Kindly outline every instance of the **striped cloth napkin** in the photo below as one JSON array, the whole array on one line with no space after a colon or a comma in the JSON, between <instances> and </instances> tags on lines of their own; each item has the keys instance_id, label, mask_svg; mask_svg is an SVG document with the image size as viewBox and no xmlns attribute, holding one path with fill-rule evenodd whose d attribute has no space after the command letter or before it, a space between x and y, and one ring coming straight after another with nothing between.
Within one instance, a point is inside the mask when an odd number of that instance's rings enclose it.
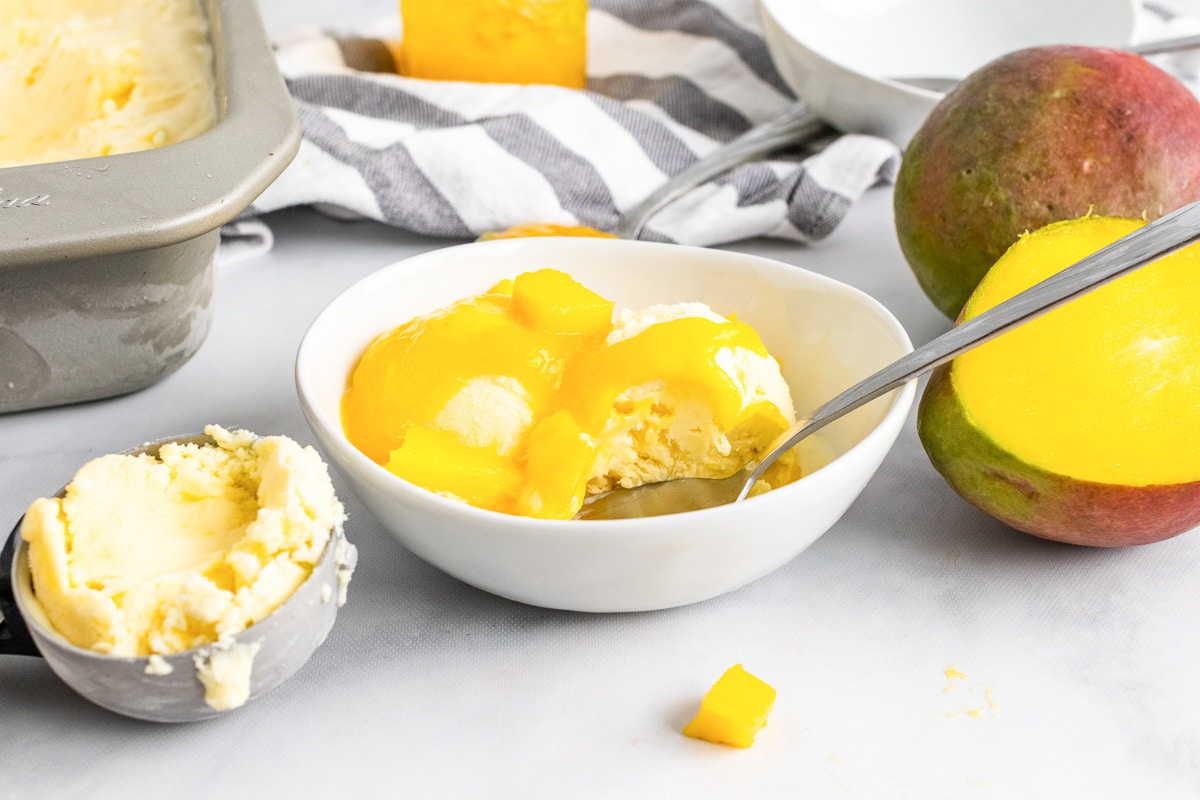
<instances>
[{"instance_id":1,"label":"striped cloth napkin","mask_svg":"<svg viewBox=\"0 0 1200 800\"><path fill-rule=\"evenodd\" d=\"M398 14L352 36L326 31L301 31L277 45L278 62L296 102L304 137L297 158L239 220L223 228L221 259L226 264L270 250L271 230L257 215L289 206L309 205L338 217L372 219L423 234L460 240L519 224L542 222L612 228L622 210L630 208L672 174L754 124L776 117L794 98L774 68L761 36L755 0L590 0L588 90L424 81L396 75L386 42L401 35ZM656 215L641 237L708 246L761 235L808 242L829 235L869 186L894 178L900 155L892 143L873 137L844 134L737 168L673 202ZM1200 0L1144 0L1137 38L1148 41L1200 32ZM1200 91L1200 51L1152 57L1195 91Z\"/></svg>"},{"instance_id":2,"label":"striped cloth napkin","mask_svg":"<svg viewBox=\"0 0 1200 800\"><path fill-rule=\"evenodd\" d=\"M541 222L611 228L621 214L665 180L723 142L785 110L795 99L775 69L762 40L754 0L592 0L588 20L588 89L427 81L397 76L383 41L319 31L302 32L277 45L277 60L296 103L304 137L297 158L248 211L253 215L289 206L312 205L338 216L369 218L426 235L462 239L519 224ZM656 215L641 238L707 245L760 236L810 241L830 234L861 194L878 181L892 179L900 156L894 145L876 137L846 135L824 142L815 150L798 148L737 168L673 202ZM397 15L366 34L389 40L400 35Z\"/></svg>"}]
</instances>

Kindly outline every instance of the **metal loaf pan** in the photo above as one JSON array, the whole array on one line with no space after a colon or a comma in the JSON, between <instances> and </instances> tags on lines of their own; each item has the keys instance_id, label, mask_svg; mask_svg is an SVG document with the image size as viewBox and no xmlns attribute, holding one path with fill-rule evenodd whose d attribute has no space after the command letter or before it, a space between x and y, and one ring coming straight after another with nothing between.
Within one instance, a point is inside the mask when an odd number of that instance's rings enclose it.
<instances>
[{"instance_id":1,"label":"metal loaf pan","mask_svg":"<svg viewBox=\"0 0 1200 800\"><path fill-rule=\"evenodd\" d=\"M207 337L219 228L246 208L284 169L299 148L300 130L293 105L279 73L255 2L248 0L201 0L214 50L217 122L206 134L158 149L89 159L0 169L0 413L73 403L118 395L147 387L182 366Z\"/></svg>"}]
</instances>

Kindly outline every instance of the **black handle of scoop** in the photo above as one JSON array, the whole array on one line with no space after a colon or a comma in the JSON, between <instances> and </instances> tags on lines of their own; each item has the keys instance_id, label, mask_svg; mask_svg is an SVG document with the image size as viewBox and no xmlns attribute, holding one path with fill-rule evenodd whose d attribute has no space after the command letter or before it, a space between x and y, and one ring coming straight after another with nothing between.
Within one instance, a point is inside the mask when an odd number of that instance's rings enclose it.
<instances>
[{"instance_id":1,"label":"black handle of scoop","mask_svg":"<svg viewBox=\"0 0 1200 800\"><path fill-rule=\"evenodd\" d=\"M21 523L19 521L0 551L0 626L0 655L18 655L41 656L17 607L12 577L15 552Z\"/></svg>"}]
</instances>

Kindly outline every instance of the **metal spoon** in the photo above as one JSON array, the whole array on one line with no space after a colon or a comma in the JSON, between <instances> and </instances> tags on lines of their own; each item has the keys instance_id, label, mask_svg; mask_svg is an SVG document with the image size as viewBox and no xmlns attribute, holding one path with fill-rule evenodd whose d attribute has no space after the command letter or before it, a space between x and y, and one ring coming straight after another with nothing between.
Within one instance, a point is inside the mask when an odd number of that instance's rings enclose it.
<instances>
[{"instance_id":1,"label":"metal spoon","mask_svg":"<svg viewBox=\"0 0 1200 800\"><path fill-rule=\"evenodd\" d=\"M154 670L150 658L111 656L74 646L54 631L37 601L29 570L27 545L21 538L19 521L0 552L0 655L43 656L56 674L77 692L98 705L127 716L157 722L192 722L226 713L210 707L205 700L205 689L196 676L197 659L206 659L211 652L204 647L160 656ZM356 551L346 541L339 527L310 576L285 603L264 619L232 637L234 646L259 645L253 659L250 683L250 699L267 694L302 667L331 630L338 607L339 570L353 569ZM129 455L154 454L167 442L211 444L213 440L202 434L158 440L124 452ZM171 668L164 675L162 665Z\"/></svg>"},{"instance_id":2,"label":"metal spoon","mask_svg":"<svg viewBox=\"0 0 1200 800\"><path fill-rule=\"evenodd\" d=\"M846 390L785 431L768 446L765 455L725 479L688 478L666 481L595 496L584 504L575 519L598 520L651 516L703 509L743 500L760 476L777 458L812 433L870 401L973 348L1064 303L1133 270L1200 240L1200 200L1166 215L938 337Z\"/></svg>"},{"instance_id":3,"label":"metal spoon","mask_svg":"<svg viewBox=\"0 0 1200 800\"><path fill-rule=\"evenodd\" d=\"M835 131L802 100L795 102L778 116L748 130L734 139L714 149L683 170L671 176L641 201L624 212L610 233L618 238L637 239L650 219L668 204L698 186L740 165L788 146L802 145ZM1133 45L1123 49L1143 55L1166 53L1200 47L1200 34ZM954 88L960 81L954 78L932 77L895 78L899 82L937 93L944 93Z\"/></svg>"},{"instance_id":4,"label":"metal spoon","mask_svg":"<svg viewBox=\"0 0 1200 800\"><path fill-rule=\"evenodd\" d=\"M612 233L619 238L637 239L648 221L666 205L697 186L742 164L785 147L803 144L813 140L823 133L832 131L823 120L802 101L796 101L778 116L748 130L732 140L711 151L683 170L673 175L641 201L623 213Z\"/></svg>"},{"instance_id":5,"label":"metal spoon","mask_svg":"<svg viewBox=\"0 0 1200 800\"><path fill-rule=\"evenodd\" d=\"M808 143L833 130L802 101L796 101L776 117L753 127L709 152L678 173L673 174L642 200L621 214L617 224L609 233L617 238L637 239L650 219L666 205L689 191L735 167L788 146L796 146ZM508 232L537 227L567 230L570 226L548 225L540 226L518 225L504 231L484 233L480 239L502 237Z\"/></svg>"},{"instance_id":6,"label":"metal spoon","mask_svg":"<svg viewBox=\"0 0 1200 800\"><path fill-rule=\"evenodd\" d=\"M1135 44L1120 48L1129 52L1145 56L1162 54L1200 48L1200 34ZM955 78L931 76L895 78L896 81L921 89L939 93L946 93L956 87L961 80Z\"/></svg>"}]
</instances>

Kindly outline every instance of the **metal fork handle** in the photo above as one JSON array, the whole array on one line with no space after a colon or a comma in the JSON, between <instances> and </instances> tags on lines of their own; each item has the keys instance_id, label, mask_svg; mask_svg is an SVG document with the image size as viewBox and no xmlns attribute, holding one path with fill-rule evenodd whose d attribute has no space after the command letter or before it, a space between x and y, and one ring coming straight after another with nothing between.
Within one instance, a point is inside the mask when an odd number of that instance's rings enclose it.
<instances>
[{"instance_id":1,"label":"metal fork handle","mask_svg":"<svg viewBox=\"0 0 1200 800\"><path fill-rule=\"evenodd\" d=\"M797 101L778 116L748 130L736 138L710 152L671 177L640 202L623 214L613 233L621 238L637 238L650 218L666 205L702 183L750 160L790 145L795 145L812 140L828 126L801 101Z\"/></svg>"},{"instance_id":2,"label":"metal fork handle","mask_svg":"<svg viewBox=\"0 0 1200 800\"><path fill-rule=\"evenodd\" d=\"M981 314L949 330L830 400L776 438L761 461L751 470L737 500L743 499L765 470L781 455L807 436L868 402L973 348L1025 322L1121 276L1200 240L1200 200L1180 208L1123 237L1115 242Z\"/></svg>"}]
</instances>

